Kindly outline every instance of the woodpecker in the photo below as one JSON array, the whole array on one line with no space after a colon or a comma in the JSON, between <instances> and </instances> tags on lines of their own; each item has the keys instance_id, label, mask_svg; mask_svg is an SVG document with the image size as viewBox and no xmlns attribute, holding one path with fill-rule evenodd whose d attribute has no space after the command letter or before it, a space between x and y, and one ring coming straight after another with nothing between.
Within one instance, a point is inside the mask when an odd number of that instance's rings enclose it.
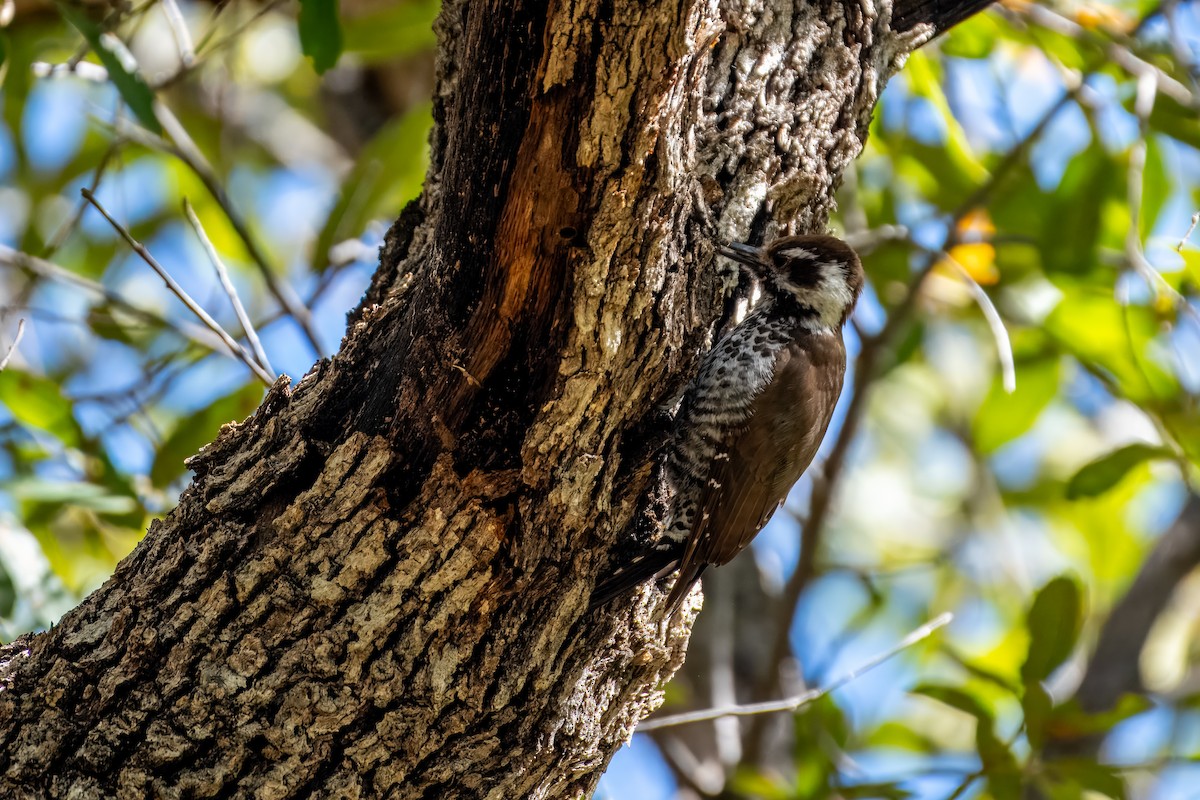
<instances>
[{"instance_id":1,"label":"woodpecker","mask_svg":"<svg viewBox=\"0 0 1200 800\"><path fill-rule=\"evenodd\" d=\"M864 278L859 257L845 242L825 234L779 237L762 248L734 242L717 250L749 271L761 286L761 299L743 321L731 329L703 359L697 374L686 389L674 420L661 469L671 501L655 540L621 565L593 592L591 606L603 605L652 577L664 577L677 568L679 573L668 599L668 614L678 607L707 567L724 565L745 548L785 500L790 489L809 466L823 439L842 388L847 359L841 332L862 290Z\"/></svg>"}]
</instances>

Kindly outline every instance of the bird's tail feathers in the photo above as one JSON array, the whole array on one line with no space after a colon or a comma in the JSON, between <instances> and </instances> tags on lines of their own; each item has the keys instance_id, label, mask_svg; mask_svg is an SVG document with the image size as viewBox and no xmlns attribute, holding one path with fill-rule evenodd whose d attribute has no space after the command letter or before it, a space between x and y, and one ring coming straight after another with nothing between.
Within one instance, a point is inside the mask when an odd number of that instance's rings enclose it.
<instances>
[{"instance_id":1,"label":"bird's tail feathers","mask_svg":"<svg viewBox=\"0 0 1200 800\"><path fill-rule=\"evenodd\" d=\"M678 556L670 550L649 550L640 554L626 563L596 585L589 602L589 609L593 610L629 593L648 580L664 577L676 568L678 561Z\"/></svg>"},{"instance_id":2,"label":"bird's tail feathers","mask_svg":"<svg viewBox=\"0 0 1200 800\"><path fill-rule=\"evenodd\" d=\"M692 588L700 578L707 565L703 563L694 563L683 568L679 573L667 601L667 616L673 616L688 596Z\"/></svg>"}]
</instances>

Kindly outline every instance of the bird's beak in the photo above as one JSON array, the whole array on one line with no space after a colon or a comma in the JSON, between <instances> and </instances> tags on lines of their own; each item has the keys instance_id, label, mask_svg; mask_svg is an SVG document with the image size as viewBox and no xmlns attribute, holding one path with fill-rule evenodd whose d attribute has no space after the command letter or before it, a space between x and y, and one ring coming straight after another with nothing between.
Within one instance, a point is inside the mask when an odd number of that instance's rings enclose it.
<instances>
[{"instance_id":1,"label":"bird's beak","mask_svg":"<svg viewBox=\"0 0 1200 800\"><path fill-rule=\"evenodd\" d=\"M722 255L746 267L753 277L762 280L768 264L763 248L756 247L748 244L734 242L718 246L717 251Z\"/></svg>"},{"instance_id":2,"label":"bird's beak","mask_svg":"<svg viewBox=\"0 0 1200 800\"><path fill-rule=\"evenodd\" d=\"M762 261L761 257L762 253L761 248L746 244L736 242L723 245L719 245L717 249L720 254L740 263L748 265L760 265Z\"/></svg>"}]
</instances>

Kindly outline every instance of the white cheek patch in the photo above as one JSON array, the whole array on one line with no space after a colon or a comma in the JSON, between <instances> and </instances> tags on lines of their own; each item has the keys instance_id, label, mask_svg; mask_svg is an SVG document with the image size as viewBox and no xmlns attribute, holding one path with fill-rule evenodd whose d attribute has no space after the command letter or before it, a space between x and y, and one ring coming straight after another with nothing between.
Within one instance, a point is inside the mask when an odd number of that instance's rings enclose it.
<instances>
[{"instance_id":1,"label":"white cheek patch","mask_svg":"<svg viewBox=\"0 0 1200 800\"><path fill-rule=\"evenodd\" d=\"M854 298L840 265L827 262L819 262L816 266L820 276L814 287L789 287L798 301L814 310L823 325L836 329L840 324L844 313L853 303Z\"/></svg>"}]
</instances>

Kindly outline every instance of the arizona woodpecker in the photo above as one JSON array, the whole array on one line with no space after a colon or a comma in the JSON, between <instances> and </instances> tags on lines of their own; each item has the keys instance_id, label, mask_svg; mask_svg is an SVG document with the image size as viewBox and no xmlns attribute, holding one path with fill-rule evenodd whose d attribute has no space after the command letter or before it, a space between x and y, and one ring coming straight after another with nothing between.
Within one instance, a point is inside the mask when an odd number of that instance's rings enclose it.
<instances>
[{"instance_id":1,"label":"arizona woodpecker","mask_svg":"<svg viewBox=\"0 0 1200 800\"><path fill-rule=\"evenodd\" d=\"M662 470L672 500L658 538L597 586L591 604L598 607L653 576L661 578L677 568L680 572L668 599L668 614L675 610L707 567L724 565L746 547L784 501L790 489L809 466L825 434L843 385L846 361L842 330L863 287L863 271L857 254L841 240L824 234L782 237L761 248L737 243L717 248L721 254L744 266L760 284L762 296L752 311L706 354L697 374L686 390L674 420Z\"/></svg>"}]
</instances>

